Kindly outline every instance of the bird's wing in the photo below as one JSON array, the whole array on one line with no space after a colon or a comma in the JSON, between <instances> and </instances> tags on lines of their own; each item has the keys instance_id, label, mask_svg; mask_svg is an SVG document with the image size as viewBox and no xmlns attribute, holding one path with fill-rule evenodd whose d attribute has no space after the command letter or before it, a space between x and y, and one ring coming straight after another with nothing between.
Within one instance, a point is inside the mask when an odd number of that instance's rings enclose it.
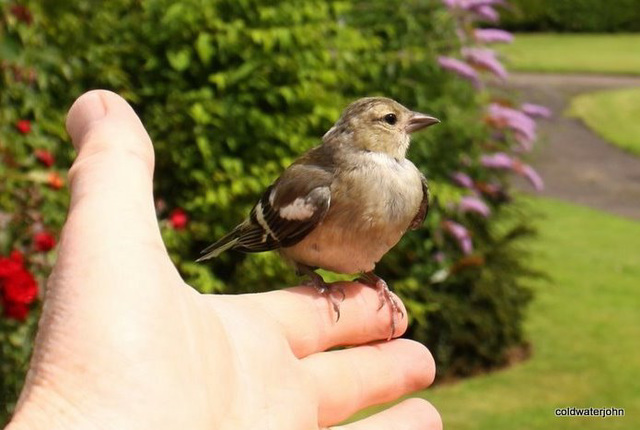
<instances>
[{"instance_id":1,"label":"bird's wing","mask_svg":"<svg viewBox=\"0 0 640 430\"><path fill-rule=\"evenodd\" d=\"M253 208L248 219L238 226L231 232L203 251L203 256L198 261L215 257L229 248L243 252L261 252L294 245L300 241L316 227L329 210L331 198L330 188L333 177L332 170L313 164L296 163L289 167L275 183L268 188Z\"/></svg>"},{"instance_id":2,"label":"bird's wing","mask_svg":"<svg viewBox=\"0 0 640 430\"><path fill-rule=\"evenodd\" d=\"M312 231L325 216L330 206L331 196L330 187L333 175L320 167L312 165L298 164L287 169L274 185L269 187L251 213L250 218L255 230L259 231L260 240L256 241L254 237L239 240L239 245L235 249L246 252L256 252L294 245L303 239L308 233Z\"/></svg>"},{"instance_id":3,"label":"bird's wing","mask_svg":"<svg viewBox=\"0 0 640 430\"><path fill-rule=\"evenodd\" d=\"M429 205L430 193L427 181L425 177L421 174L423 197L419 207L418 211L409 226L409 230L415 230L420 228L425 219L429 209Z\"/></svg>"}]
</instances>

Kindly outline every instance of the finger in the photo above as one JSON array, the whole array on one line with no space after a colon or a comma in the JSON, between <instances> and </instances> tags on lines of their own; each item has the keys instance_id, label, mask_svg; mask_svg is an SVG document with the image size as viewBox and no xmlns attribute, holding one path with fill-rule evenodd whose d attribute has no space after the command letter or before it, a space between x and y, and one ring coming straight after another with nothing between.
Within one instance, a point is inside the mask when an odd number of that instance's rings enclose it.
<instances>
[{"instance_id":1,"label":"finger","mask_svg":"<svg viewBox=\"0 0 640 430\"><path fill-rule=\"evenodd\" d=\"M109 375L112 363L132 357L149 343L144 330L158 321L157 314L170 314L177 302L160 293L178 289L157 287L176 284L169 282L180 278L170 263L159 265L160 261L169 261L161 241L155 216L152 193L153 152L149 138L132 108L116 94L105 91L92 91L78 98L67 115L67 129L79 154L69 172L71 191L70 209L61 235L57 261L49 279L32 363L38 363L30 371L40 380L49 381L52 372L73 378L103 368ZM155 252L162 257L151 262L147 259ZM61 362L50 366L52 360Z\"/></svg>"},{"instance_id":2,"label":"finger","mask_svg":"<svg viewBox=\"0 0 640 430\"><path fill-rule=\"evenodd\" d=\"M67 118L67 128L78 154L69 173L71 192L70 208L60 251L62 260L68 254L85 261L95 261L117 255L133 245L133 252L151 249L165 252L156 219L152 190L152 181L154 161L153 150L150 139L138 117L124 99L114 93L102 90L90 91L78 98L71 108Z\"/></svg>"},{"instance_id":3,"label":"finger","mask_svg":"<svg viewBox=\"0 0 640 430\"><path fill-rule=\"evenodd\" d=\"M316 380L319 404L318 414L320 423L324 425L342 421L358 411L368 406L387 402L428 386L432 383L435 376L435 365L431 354L422 344L405 339L396 339L389 342L383 342L336 351L315 354L303 359L302 363L308 371Z\"/></svg>"},{"instance_id":4,"label":"finger","mask_svg":"<svg viewBox=\"0 0 640 430\"><path fill-rule=\"evenodd\" d=\"M423 399L413 398L404 401L390 408L366 418L352 423L341 426L332 426L330 430L375 430L379 429L392 430L442 430L443 426L441 418L437 410L429 403Z\"/></svg>"},{"instance_id":5,"label":"finger","mask_svg":"<svg viewBox=\"0 0 640 430\"><path fill-rule=\"evenodd\" d=\"M47 298L50 309L73 310L74 317L65 316L64 324L91 327L90 321L102 321L105 314L139 312L141 302L148 303L151 296L160 300L159 287L169 285L180 277L171 264L161 239L156 219L152 193L153 151L149 137L134 111L121 97L108 91L96 90L79 97L68 112L67 129L78 153L69 173L71 192L70 209L61 235L57 262L48 283ZM151 266L154 270L143 270Z\"/></svg>"},{"instance_id":6,"label":"finger","mask_svg":"<svg viewBox=\"0 0 640 430\"><path fill-rule=\"evenodd\" d=\"M254 295L250 297L260 308L279 323L296 357L302 357L337 346L361 344L388 338L390 333L392 313L386 303L381 309L378 293L372 288L357 282L344 282L335 285L344 291L345 298L340 304L340 319L336 321L337 317L330 302L326 296L318 293L315 288L306 286L296 287ZM407 325L406 310L398 298L403 314L395 313L395 330L392 337L398 337L406 331ZM342 298L340 291L333 292L338 299Z\"/></svg>"}]
</instances>

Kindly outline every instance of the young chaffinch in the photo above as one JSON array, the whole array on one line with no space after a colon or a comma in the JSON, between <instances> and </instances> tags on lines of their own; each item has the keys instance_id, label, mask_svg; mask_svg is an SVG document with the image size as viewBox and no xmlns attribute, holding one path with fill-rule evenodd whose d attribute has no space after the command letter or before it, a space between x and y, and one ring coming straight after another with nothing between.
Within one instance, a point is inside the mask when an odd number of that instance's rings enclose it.
<instances>
[{"instance_id":1,"label":"young chaffinch","mask_svg":"<svg viewBox=\"0 0 640 430\"><path fill-rule=\"evenodd\" d=\"M370 97L357 100L347 107L337 122L323 137L322 144L309 150L288 167L274 183L268 187L245 221L203 251L200 261L216 257L229 248L243 252L261 252L276 249L296 267L298 273L309 276L311 284L328 297L339 319L339 302L331 293L334 288L314 271L319 268L339 273L360 273L362 282L377 289L380 299L380 308L387 304L391 313L391 338L395 330L395 312L402 314L385 281L375 275L373 269L382 256L397 243L407 230L420 228L429 208L429 189L425 178L405 156L409 146L411 133L439 122L431 116L411 111L392 99L379 97Z\"/></svg>"}]
</instances>

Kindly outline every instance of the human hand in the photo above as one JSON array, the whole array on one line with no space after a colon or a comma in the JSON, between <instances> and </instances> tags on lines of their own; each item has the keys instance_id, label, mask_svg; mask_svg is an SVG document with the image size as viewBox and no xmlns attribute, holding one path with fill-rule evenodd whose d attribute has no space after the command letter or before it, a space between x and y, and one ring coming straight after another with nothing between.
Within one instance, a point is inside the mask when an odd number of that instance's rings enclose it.
<instances>
[{"instance_id":1,"label":"human hand","mask_svg":"<svg viewBox=\"0 0 640 430\"><path fill-rule=\"evenodd\" d=\"M153 150L149 137L131 107L117 95L104 91L91 91L78 99L69 112L67 126L78 155L69 173L72 194L68 217L61 236L57 262L50 277L31 366L10 430L47 428L118 429L315 429L335 425L367 405L393 400L432 383L435 363L426 348L416 342L400 339L380 343L388 334L388 312L378 312L378 296L374 290L354 282L346 285L341 319L337 324L325 299L311 287L299 287L259 294L237 295L201 295L184 283L170 260L161 239L152 197ZM364 420L333 429L441 429L439 413L424 400L410 399ZM324 352L337 345L361 345L353 348ZM396 331L406 331L406 317Z\"/></svg>"}]
</instances>

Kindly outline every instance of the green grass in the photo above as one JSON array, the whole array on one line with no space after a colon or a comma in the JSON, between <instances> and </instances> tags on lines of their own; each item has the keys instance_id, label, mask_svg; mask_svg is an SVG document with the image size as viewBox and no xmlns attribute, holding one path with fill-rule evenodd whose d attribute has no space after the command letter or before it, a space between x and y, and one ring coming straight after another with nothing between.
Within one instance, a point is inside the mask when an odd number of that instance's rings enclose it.
<instances>
[{"instance_id":1,"label":"green grass","mask_svg":"<svg viewBox=\"0 0 640 430\"><path fill-rule=\"evenodd\" d=\"M442 414L445 427L458 430L567 429L636 429L640 418L640 223L553 200L534 198L529 201L540 214L538 223L541 233L534 245L536 266L545 269L550 276L550 280L535 282L536 298L530 310L526 329L533 346L533 357L527 361L504 370L424 391L418 394L434 404ZM554 417L555 408L572 407L616 407L625 409L626 417Z\"/></svg>"},{"instance_id":2,"label":"green grass","mask_svg":"<svg viewBox=\"0 0 640 430\"><path fill-rule=\"evenodd\" d=\"M541 234L535 245L537 266L547 271L552 280L536 283L536 298L530 312L527 328L535 353L530 360L507 370L427 391L422 394L439 408L447 427L458 429L600 429L635 429L640 415L640 223L553 200L533 199L532 204L543 214L538 223ZM554 408L569 407L601 407L612 406L626 408L626 418L558 418L554 416Z\"/></svg>"},{"instance_id":3,"label":"green grass","mask_svg":"<svg viewBox=\"0 0 640 430\"><path fill-rule=\"evenodd\" d=\"M569 111L569 115L577 117L604 139L636 155L640 155L640 88L632 88L589 93L580 95L573 99Z\"/></svg>"},{"instance_id":4,"label":"green grass","mask_svg":"<svg viewBox=\"0 0 640 430\"><path fill-rule=\"evenodd\" d=\"M575 72L625 74L640 74L640 34L543 34L517 34L513 44L503 46L498 49L506 56L508 68L519 71L571 73Z\"/></svg>"}]
</instances>

